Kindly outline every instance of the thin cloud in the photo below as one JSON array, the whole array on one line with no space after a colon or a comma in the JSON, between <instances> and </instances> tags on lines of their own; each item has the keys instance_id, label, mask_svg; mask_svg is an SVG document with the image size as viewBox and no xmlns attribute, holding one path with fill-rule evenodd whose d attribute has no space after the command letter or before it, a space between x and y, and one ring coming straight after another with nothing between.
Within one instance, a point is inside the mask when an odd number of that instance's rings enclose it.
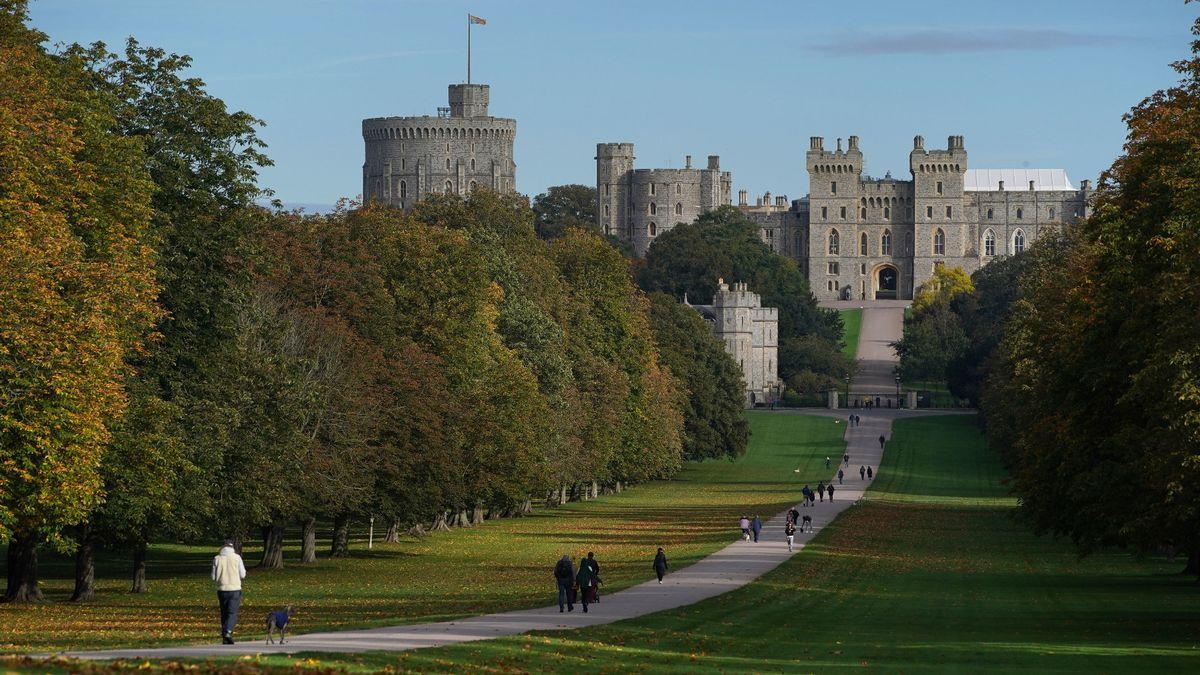
<instances>
[{"instance_id":1,"label":"thin cloud","mask_svg":"<svg viewBox=\"0 0 1200 675\"><path fill-rule=\"evenodd\" d=\"M1082 48L1112 46L1132 42L1133 38L1118 35L1074 32L1056 29L979 28L975 29L941 30L924 29L899 32L855 33L810 47L811 51L844 56L867 55L897 55L901 54L932 55L959 53L1042 51L1070 48Z\"/></svg>"},{"instance_id":2,"label":"thin cloud","mask_svg":"<svg viewBox=\"0 0 1200 675\"><path fill-rule=\"evenodd\" d=\"M341 77L337 72L321 72L344 65L400 59L417 56L440 55L452 53L450 49L431 49L429 50L418 50L396 51L356 55L317 62L304 67L269 73L248 73L233 75L214 76L206 79L210 81L241 81L281 79L300 76L313 77Z\"/></svg>"}]
</instances>

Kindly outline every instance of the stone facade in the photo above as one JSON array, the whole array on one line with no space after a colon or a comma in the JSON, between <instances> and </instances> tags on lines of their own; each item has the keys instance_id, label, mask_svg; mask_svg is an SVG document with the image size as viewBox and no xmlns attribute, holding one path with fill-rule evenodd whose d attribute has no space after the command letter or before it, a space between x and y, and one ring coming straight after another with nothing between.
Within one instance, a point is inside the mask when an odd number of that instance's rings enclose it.
<instances>
[{"instance_id":1,"label":"stone facade","mask_svg":"<svg viewBox=\"0 0 1200 675\"><path fill-rule=\"evenodd\" d=\"M762 238L774 251L795 259L807 276L814 294L820 299L912 298L915 288L931 277L936 266L960 267L970 274L996 258L1021 252L1041 236L1088 215L1091 187L1087 180L1076 190L1062 170L1012 169L970 170L963 136L949 136L945 149L925 149L922 136L916 136L909 158L910 180L863 175L864 158L857 136L849 136L845 149L840 138L835 150L827 150L821 137L812 137L805 158L810 180L809 196L793 201L766 193L750 206L746 190L739 191L738 209L760 225ZM634 169L632 144L599 144L597 150L597 217L605 231L631 241L639 254L644 254L655 236L718 205L728 204L730 176L711 158L707 185L721 185L719 192L689 189L685 180L700 183L705 170Z\"/></svg>"},{"instance_id":2,"label":"stone facade","mask_svg":"<svg viewBox=\"0 0 1200 675\"><path fill-rule=\"evenodd\" d=\"M363 167L363 196L366 201L383 201L405 209L426 195L433 193L466 194L477 186L485 186L500 191L515 191L515 166L513 156L516 120L488 116L489 85L471 84L451 84L448 89L449 107L439 109L437 116L388 117L362 120L362 131L365 144L365 161Z\"/></svg>"},{"instance_id":3,"label":"stone facade","mask_svg":"<svg viewBox=\"0 0 1200 675\"><path fill-rule=\"evenodd\" d=\"M782 390L782 383L778 376L778 308L762 307L760 296L749 290L746 283L734 283L732 287L720 279L711 305L690 305L705 318L717 338L723 342L727 351L741 367L745 386L746 405L767 404L778 400Z\"/></svg>"},{"instance_id":4,"label":"stone facade","mask_svg":"<svg viewBox=\"0 0 1200 675\"><path fill-rule=\"evenodd\" d=\"M683 169L634 169L634 146L630 143L599 143L596 150L597 174L596 219L603 231L629 241L638 255L644 255L653 240L679 223L691 222L704 212L731 201L732 174L720 171L719 156L708 156L707 169L692 169L691 156L687 157Z\"/></svg>"}]
</instances>

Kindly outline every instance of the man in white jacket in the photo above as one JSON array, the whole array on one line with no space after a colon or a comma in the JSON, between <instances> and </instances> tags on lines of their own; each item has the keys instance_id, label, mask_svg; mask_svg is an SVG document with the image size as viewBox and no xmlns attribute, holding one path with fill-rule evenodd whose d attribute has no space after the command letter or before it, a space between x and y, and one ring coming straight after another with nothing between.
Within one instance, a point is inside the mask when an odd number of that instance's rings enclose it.
<instances>
[{"instance_id":1,"label":"man in white jacket","mask_svg":"<svg viewBox=\"0 0 1200 675\"><path fill-rule=\"evenodd\" d=\"M236 622L242 595L241 582L247 575L242 558L234 549L235 542L228 538L213 561L211 576L216 586L221 616L222 644L234 644L232 633Z\"/></svg>"}]
</instances>

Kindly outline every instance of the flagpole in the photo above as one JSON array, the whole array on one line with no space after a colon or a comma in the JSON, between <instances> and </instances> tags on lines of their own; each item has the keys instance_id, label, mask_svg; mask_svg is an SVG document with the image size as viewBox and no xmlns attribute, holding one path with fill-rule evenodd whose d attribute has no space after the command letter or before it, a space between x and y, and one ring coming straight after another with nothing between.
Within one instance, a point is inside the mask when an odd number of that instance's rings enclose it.
<instances>
[{"instance_id":1,"label":"flagpole","mask_svg":"<svg viewBox=\"0 0 1200 675\"><path fill-rule=\"evenodd\" d=\"M468 58L467 69L467 84L470 84L471 80L471 18L469 13L468 18L468 49L467 54Z\"/></svg>"}]
</instances>

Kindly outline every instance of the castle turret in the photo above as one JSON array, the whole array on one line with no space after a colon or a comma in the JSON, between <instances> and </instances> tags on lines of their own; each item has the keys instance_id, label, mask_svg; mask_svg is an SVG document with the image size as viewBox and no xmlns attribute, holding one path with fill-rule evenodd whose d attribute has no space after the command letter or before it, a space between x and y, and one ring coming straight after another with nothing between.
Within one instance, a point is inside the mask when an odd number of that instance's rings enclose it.
<instances>
[{"instance_id":1,"label":"castle turret","mask_svg":"<svg viewBox=\"0 0 1200 675\"><path fill-rule=\"evenodd\" d=\"M634 145L630 143L598 143L595 158L597 165L597 190L596 219L604 233L628 238L627 225L629 179L634 165Z\"/></svg>"}]
</instances>

